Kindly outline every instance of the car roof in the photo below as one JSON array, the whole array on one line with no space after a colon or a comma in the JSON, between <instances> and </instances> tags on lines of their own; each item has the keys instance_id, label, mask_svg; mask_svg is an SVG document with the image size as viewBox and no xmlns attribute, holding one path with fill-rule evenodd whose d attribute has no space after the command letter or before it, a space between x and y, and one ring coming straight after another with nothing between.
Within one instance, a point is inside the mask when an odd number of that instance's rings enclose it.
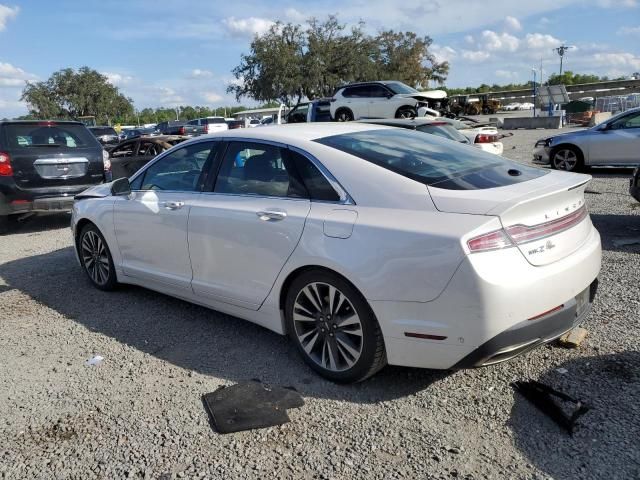
<instances>
[{"instance_id":1,"label":"car roof","mask_svg":"<svg viewBox=\"0 0 640 480\"><path fill-rule=\"evenodd\" d=\"M385 129L393 128L387 126L353 122L341 123L343 122L321 122L317 123L301 123L260 127L252 129L245 129L227 130L212 134L199 136L190 141L195 141L204 137L229 138L237 138L263 140L293 145L299 144L330 136L370 130Z\"/></svg>"},{"instance_id":2,"label":"car roof","mask_svg":"<svg viewBox=\"0 0 640 480\"><path fill-rule=\"evenodd\" d=\"M407 128L417 128L418 126L431 124L442 125L451 125L450 123L443 120L420 117L412 119L366 119L356 121L359 123L364 123L380 125L397 126L401 126Z\"/></svg>"},{"instance_id":3,"label":"car roof","mask_svg":"<svg viewBox=\"0 0 640 480\"><path fill-rule=\"evenodd\" d=\"M57 124L78 125L84 125L83 123L78 121L64 120L50 120L45 119L41 120L0 120L0 124L31 124L50 123Z\"/></svg>"}]
</instances>

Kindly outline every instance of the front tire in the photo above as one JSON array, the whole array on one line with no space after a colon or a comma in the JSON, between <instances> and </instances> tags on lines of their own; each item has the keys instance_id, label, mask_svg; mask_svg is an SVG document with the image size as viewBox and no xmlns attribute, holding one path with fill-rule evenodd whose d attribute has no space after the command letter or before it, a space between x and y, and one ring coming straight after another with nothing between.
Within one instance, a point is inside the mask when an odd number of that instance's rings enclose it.
<instances>
[{"instance_id":1,"label":"front tire","mask_svg":"<svg viewBox=\"0 0 640 480\"><path fill-rule=\"evenodd\" d=\"M551 165L554 169L572 172L581 170L583 167L583 156L581 151L575 147L569 145L565 146L560 146L552 152L551 159Z\"/></svg>"},{"instance_id":2,"label":"front tire","mask_svg":"<svg viewBox=\"0 0 640 480\"><path fill-rule=\"evenodd\" d=\"M346 108L342 108L337 110L335 117L336 121L341 122L347 122L352 121L354 120L354 116L352 112L348 109Z\"/></svg>"},{"instance_id":3,"label":"front tire","mask_svg":"<svg viewBox=\"0 0 640 480\"><path fill-rule=\"evenodd\" d=\"M396 113L395 117L401 119L412 119L416 118L417 114L417 112L415 108L406 106L398 109Z\"/></svg>"},{"instance_id":4,"label":"front tire","mask_svg":"<svg viewBox=\"0 0 640 480\"><path fill-rule=\"evenodd\" d=\"M82 230L78 239L78 252L83 269L91 282L96 288L107 291L112 290L117 286L117 279L114 265L112 257L106 241L101 233L96 226L92 224L88 224Z\"/></svg>"},{"instance_id":5,"label":"front tire","mask_svg":"<svg viewBox=\"0 0 640 480\"><path fill-rule=\"evenodd\" d=\"M322 270L311 270L302 274L293 281L287 293L285 308L285 318L289 334L306 363L321 376L339 383L359 382L373 375L386 365L386 357L382 333L373 312L363 297L349 282L335 274Z\"/></svg>"}]
</instances>

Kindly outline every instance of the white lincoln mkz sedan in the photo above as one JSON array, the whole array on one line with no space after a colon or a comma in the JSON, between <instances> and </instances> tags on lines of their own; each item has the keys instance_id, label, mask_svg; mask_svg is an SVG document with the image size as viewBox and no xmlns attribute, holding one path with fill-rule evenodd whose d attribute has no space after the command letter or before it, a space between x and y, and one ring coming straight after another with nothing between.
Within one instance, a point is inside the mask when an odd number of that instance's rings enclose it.
<instances>
[{"instance_id":1,"label":"white lincoln mkz sedan","mask_svg":"<svg viewBox=\"0 0 640 480\"><path fill-rule=\"evenodd\" d=\"M242 318L291 337L305 361L321 375L338 382L360 381L388 364L441 369L483 366L506 360L559 336L585 318L595 295L601 259L600 239L585 208L584 191L590 176L533 168L437 137L402 129L371 124L292 124L269 128L236 130L198 137L164 152L130 178L91 188L76 197L71 224L78 258L92 284L107 291L119 283L139 285Z\"/></svg>"}]
</instances>

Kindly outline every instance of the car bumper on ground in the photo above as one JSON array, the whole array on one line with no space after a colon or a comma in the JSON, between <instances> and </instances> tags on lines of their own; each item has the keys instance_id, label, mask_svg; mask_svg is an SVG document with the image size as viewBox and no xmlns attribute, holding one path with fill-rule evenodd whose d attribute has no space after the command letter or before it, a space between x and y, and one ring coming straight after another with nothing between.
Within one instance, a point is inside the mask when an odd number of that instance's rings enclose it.
<instances>
[{"instance_id":1,"label":"car bumper on ground","mask_svg":"<svg viewBox=\"0 0 640 480\"><path fill-rule=\"evenodd\" d=\"M370 301L383 331L389 364L423 368L445 369L481 366L508 360L560 335L585 318L594 295L601 263L600 235L592 226L588 238L576 251L564 258L545 266L532 266L516 248L512 248L468 255L462 262L446 288L437 299L429 302L400 302ZM585 294L588 302L584 305Z\"/></svg>"},{"instance_id":2,"label":"car bumper on ground","mask_svg":"<svg viewBox=\"0 0 640 480\"><path fill-rule=\"evenodd\" d=\"M546 165L550 164L550 148L547 146L535 146L533 154L533 163L538 164Z\"/></svg>"}]
</instances>

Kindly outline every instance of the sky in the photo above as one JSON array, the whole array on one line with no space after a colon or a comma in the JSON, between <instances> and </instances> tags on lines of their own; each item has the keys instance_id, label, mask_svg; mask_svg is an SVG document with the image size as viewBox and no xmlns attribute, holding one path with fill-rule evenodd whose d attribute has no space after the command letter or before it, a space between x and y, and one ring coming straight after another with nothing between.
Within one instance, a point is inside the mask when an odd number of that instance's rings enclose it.
<instances>
[{"instance_id":1,"label":"sky","mask_svg":"<svg viewBox=\"0 0 640 480\"><path fill-rule=\"evenodd\" d=\"M240 61L241 54L248 53L252 37L266 30L276 20L299 23L312 16L322 18L335 13L343 23L351 24L363 20L369 33L374 34L384 29L411 31L433 38L432 50L438 59L450 61L450 71L446 86L456 87L525 82L533 77L532 67L542 70L543 79L559 70L559 59L553 48L563 43L574 47L565 56L564 69L613 77L629 75L640 70L640 0L404 0L400 2L388 0L290 0L248 1L194 0L175 2L153 0L34 0L12 1L0 0L0 118L26 114L27 106L19 100L25 81L46 80L54 71L68 67L76 68L86 65L101 72L126 95L133 99L135 108L186 105L220 106L238 104L225 88L234 80L231 71ZM246 99L241 104L250 106L256 103Z\"/></svg>"}]
</instances>

